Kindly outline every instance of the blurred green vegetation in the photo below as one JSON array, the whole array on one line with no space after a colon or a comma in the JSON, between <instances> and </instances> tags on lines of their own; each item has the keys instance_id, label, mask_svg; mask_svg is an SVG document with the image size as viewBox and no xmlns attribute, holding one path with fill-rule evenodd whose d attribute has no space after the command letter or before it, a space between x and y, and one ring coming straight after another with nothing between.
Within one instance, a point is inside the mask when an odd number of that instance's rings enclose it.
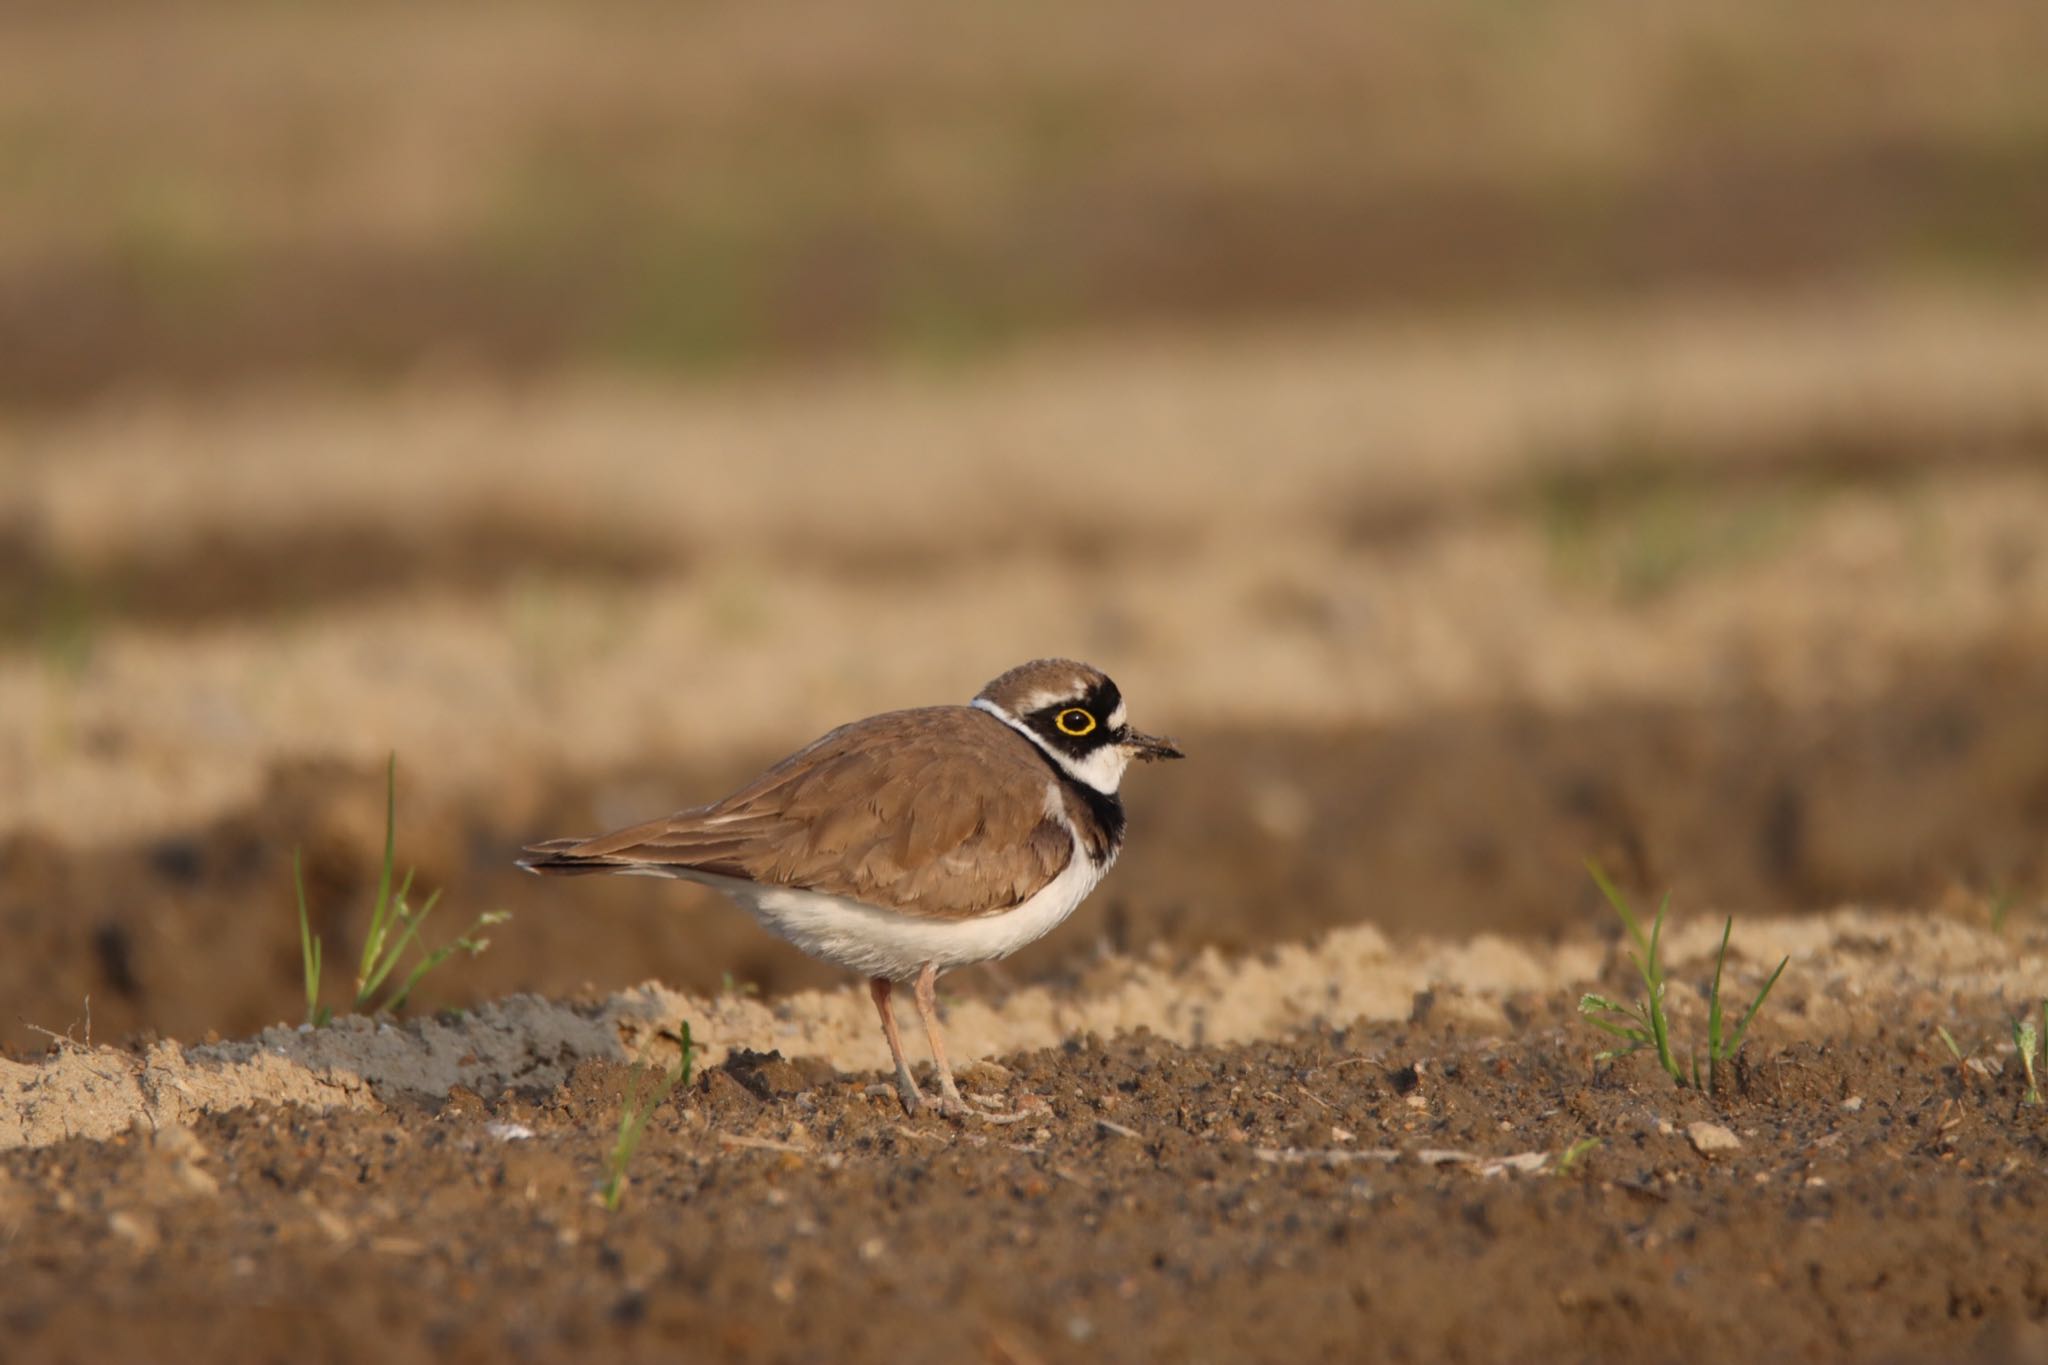
<instances>
[{"instance_id":1,"label":"blurred green vegetation","mask_svg":"<svg viewBox=\"0 0 2048 1365\"><path fill-rule=\"evenodd\" d=\"M1833 489L1830 481L1801 471L1765 480L1729 480L1724 471L1687 466L1652 449L1629 448L1615 455L1593 475L1556 474L1542 478L1537 495L1553 573L1564 582L1635 602L1652 600L1703 574L1765 559L1794 540L1809 512Z\"/></svg>"}]
</instances>

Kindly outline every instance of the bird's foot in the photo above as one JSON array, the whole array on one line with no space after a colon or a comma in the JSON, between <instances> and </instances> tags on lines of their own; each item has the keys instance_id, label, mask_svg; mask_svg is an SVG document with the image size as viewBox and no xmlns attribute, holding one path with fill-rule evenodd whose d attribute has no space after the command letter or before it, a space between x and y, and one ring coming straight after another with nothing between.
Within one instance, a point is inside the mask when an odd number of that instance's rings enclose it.
<instances>
[{"instance_id":1,"label":"bird's foot","mask_svg":"<svg viewBox=\"0 0 2048 1365\"><path fill-rule=\"evenodd\" d=\"M925 1105L926 1099L914 1082L876 1082L865 1087L864 1094L870 1098L897 1097L906 1117L915 1117Z\"/></svg>"},{"instance_id":2,"label":"bird's foot","mask_svg":"<svg viewBox=\"0 0 2048 1365\"><path fill-rule=\"evenodd\" d=\"M907 1118L915 1118L928 1107L941 1117L957 1122L972 1120L996 1124L1010 1124L1051 1112L1042 1097L1028 1095L1020 1098L1013 1113L1009 1099L1000 1095L964 1094L947 1078L941 1078L937 1096L926 1095L908 1073L898 1076L894 1082L877 1082L866 1087L865 1094L871 1097L896 1096Z\"/></svg>"}]
</instances>

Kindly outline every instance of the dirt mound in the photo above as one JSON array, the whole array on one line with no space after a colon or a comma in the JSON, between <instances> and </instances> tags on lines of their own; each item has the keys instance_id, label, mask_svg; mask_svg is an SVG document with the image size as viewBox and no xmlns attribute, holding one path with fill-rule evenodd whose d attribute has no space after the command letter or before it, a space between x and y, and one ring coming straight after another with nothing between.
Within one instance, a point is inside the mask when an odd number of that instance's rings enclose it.
<instances>
[{"instance_id":1,"label":"dirt mound","mask_svg":"<svg viewBox=\"0 0 2048 1365\"><path fill-rule=\"evenodd\" d=\"M651 984L582 1008L525 996L400 1025L354 1017L327 1028L273 1028L248 1041L184 1047L163 1041L138 1054L62 1043L46 1061L24 1064L0 1060L0 1149L115 1135L141 1120L154 1128L261 1102L331 1108L442 1100L456 1088L484 1096L544 1092L563 1083L579 1062L671 1055L681 1024L690 1025L705 1066L718 1066L734 1051L814 1059L848 1072L878 1064L873 1010L862 991L809 992L770 1002L735 992L695 999ZM1099 962L1078 987L1028 987L999 1000L955 999L948 1008L948 1033L961 1057L992 1057L1054 1046L1075 1035L1140 1033L1189 1046L1239 1043L1364 1020L1452 1019L1469 1026L1512 1031L1542 997L1572 998L1616 975L1611 946L1596 940L1537 946L1494 938L1395 945L1376 929L1360 926L1334 932L1312 946L1283 947L1237 962L1209 950L1182 967L1120 957ZM1824 1037L1841 1032L1873 988L1906 999L1917 1016L2024 1007L2048 975L2048 930L2006 937L1938 918L1846 912L1828 916L1744 922L1734 940L1731 992L1781 955L1793 959L1776 990L1772 1031L1782 1037ZM1664 948L1680 971L1668 991L1674 1016L1696 1027L1704 1011L1700 984L1718 939L1716 925L1703 921L1670 930Z\"/></svg>"}]
</instances>

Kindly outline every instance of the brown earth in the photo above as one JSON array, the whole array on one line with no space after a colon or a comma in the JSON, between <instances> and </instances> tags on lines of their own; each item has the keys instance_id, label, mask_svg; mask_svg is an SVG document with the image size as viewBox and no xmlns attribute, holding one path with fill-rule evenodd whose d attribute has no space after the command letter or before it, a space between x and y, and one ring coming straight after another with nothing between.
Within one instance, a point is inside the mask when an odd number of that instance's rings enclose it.
<instances>
[{"instance_id":1,"label":"brown earth","mask_svg":"<svg viewBox=\"0 0 2048 1365\"><path fill-rule=\"evenodd\" d=\"M1507 1033L1442 1022L1345 1025L1262 1043L1187 1047L1140 1033L1009 1055L969 1074L992 1119L909 1121L863 1077L751 1053L731 1057L658 1110L615 1215L592 1197L628 1075L619 1063L584 1062L560 1085L324 1114L260 1106L104 1141L75 1140L9 1154L0 1165L0 1312L12 1361L141 1358L166 1350L233 1360L736 1359L1206 1360L1847 1359L2029 1361L2048 1349L2046 1110L2021 1106L2014 1066L1956 1066L1893 997L1873 991L1852 1025L1827 1041L1775 1041L1768 1023L1711 1098L1675 1089L1644 1057L1605 1066L1556 994L1515 1001Z\"/></svg>"}]
</instances>

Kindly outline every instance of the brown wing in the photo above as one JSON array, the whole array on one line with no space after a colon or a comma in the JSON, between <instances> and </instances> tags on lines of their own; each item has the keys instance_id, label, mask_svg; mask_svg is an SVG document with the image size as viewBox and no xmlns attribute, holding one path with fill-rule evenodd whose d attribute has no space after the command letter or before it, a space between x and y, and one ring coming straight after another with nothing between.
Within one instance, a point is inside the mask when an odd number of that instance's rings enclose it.
<instances>
[{"instance_id":1,"label":"brown wing","mask_svg":"<svg viewBox=\"0 0 2048 1365\"><path fill-rule=\"evenodd\" d=\"M885 714L840 728L771 768L750 784L719 802L590 839L549 841L526 850L539 856L522 865L539 872L686 870L819 891L923 916L961 919L1012 908L1058 874L1073 853L1066 826L1048 815L1046 795L1053 776L1031 743L985 712L967 707L939 707Z\"/></svg>"}]
</instances>

